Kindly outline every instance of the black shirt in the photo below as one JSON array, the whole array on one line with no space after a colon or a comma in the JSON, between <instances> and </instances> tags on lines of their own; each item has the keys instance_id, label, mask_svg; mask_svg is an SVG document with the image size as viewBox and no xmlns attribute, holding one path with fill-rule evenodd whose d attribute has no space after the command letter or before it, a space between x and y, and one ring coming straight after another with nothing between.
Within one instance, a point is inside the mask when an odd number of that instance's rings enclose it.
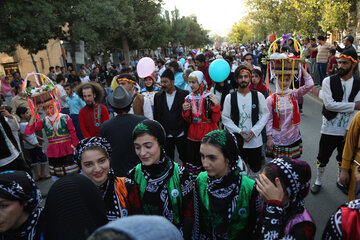
<instances>
[{"instance_id":1,"label":"black shirt","mask_svg":"<svg viewBox=\"0 0 360 240\"><path fill-rule=\"evenodd\" d=\"M112 149L111 162L111 166L114 171L116 176L121 177L127 176L128 172L137 165L140 161L138 157L135 152L132 136L132 132L135 126L141 121L147 119L143 116L140 116L132 114L120 114L102 124L100 130L100 137L106 137L110 144Z\"/></svg>"}]
</instances>

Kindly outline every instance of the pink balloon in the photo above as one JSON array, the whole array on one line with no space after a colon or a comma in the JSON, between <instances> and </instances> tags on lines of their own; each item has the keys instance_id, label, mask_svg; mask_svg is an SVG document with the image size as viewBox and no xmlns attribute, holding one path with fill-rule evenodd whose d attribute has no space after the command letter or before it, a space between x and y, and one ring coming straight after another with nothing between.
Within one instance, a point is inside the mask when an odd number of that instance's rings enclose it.
<instances>
[{"instance_id":1,"label":"pink balloon","mask_svg":"<svg viewBox=\"0 0 360 240\"><path fill-rule=\"evenodd\" d=\"M140 59L137 65L137 73L140 78L144 78L150 75L154 72L155 68L155 64L153 60L152 59L148 57L145 57Z\"/></svg>"}]
</instances>

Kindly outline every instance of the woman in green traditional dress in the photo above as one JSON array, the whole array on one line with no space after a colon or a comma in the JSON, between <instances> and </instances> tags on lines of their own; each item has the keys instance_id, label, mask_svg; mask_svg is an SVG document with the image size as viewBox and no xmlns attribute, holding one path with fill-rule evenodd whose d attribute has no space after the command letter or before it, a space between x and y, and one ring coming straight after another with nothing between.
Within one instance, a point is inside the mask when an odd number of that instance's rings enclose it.
<instances>
[{"instance_id":1,"label":"woman in green traditional dress","mask_svg":"<svg viewBox=\"0 0 360 240\"><path fill-rule=\"evenodd\" d=\"M257 206L261 206L262 201L258 193L255 188L255 182L251 179L241 174L242 170L238 165L239 153L236 136L224 130L215 130L205 135L201 142L200 149L201 160L206 172L201 172L197 179L195 190L195 223L193 239L253 239L252 234L255 229L257 220L256 216L261 215L261 209L257 209Z\"/></svg>"},{"instance_id":2,"label":"woman in green traditional dress","mask_svg":"<svg viewBox=\"0 0 360 240\"><path fill-rule=\"evenodd\" d=\"M133 139L136 153L139 158L141 163L131 170L128 176L127 182L128 196L131 210L130 214L158 215L163 216L179 228L185 239L191 239L191 235L194 221L194 216L193 211L194 207L192 182L188 172L181 166L165 155L164 147L166 136L165 131L161 124L153 120L144 120L135 127L133 131Z\"/></svg>"}]
</instances>

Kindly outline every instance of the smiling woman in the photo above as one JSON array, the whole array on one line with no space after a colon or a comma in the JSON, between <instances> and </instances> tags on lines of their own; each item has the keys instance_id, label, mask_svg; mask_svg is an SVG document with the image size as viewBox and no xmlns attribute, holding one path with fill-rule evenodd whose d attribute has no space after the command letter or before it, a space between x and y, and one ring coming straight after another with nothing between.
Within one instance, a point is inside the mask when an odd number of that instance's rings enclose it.
<instances>
[{"instance_id":1,"label":"smiling woman","mask_svg":"<svg viewBox=\"0 0 360 240\"><path fill-rule=\"evenodd\" d=\"M125 185L125 178L116 177L110 167L110 156L112 151L109 143L105 138L97 137L92 137L80 141L74 152L74 158L81 169L83 174L93 181L99 189L104 199L107 212L107 217L110 222L119 218L127 216L129 211L128 206L127 191Z\"/></svg>"}]
</instances>

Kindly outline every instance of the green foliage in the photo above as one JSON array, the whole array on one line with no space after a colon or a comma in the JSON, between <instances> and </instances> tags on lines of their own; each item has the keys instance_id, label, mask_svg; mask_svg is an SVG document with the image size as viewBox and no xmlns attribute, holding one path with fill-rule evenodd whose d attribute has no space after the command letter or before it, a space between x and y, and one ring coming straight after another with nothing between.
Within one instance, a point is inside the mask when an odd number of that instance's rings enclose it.
<instances>
[{"instance_id":1,"label":"green foliage","mask_svg":"<svg viewBox=\"0 0 360 240\"><path fill-rule=\"evenodd\" d=\"M234 23L232 27L232 31L231 32L228 36L230 41L234 43L243 43L249 41L250 39L251 41L252 35L251 25L243 21L239 21L238 23Z\"/></svg>"},{"instance_id":2,"label":"green foliage","mask_svg":"<svg viewBox=\"0 0 360 240\"><path fill-rule=\"evenodd\" d=\"M272 33L279 35L290 32L296 35L310 36L322 34L326 33L328 31L341 31L346 29L348 11L351 6L351 1L345 0L262 0L247 0L247 4L251 11L249 14L248 18L252 24L252 34L254 39L258 39Z\"/></svg>"},{"instance_id":3,"label":"green foliage","mask_svg":"<svg viewBox=\"0 0 360 240\"><path fill-rule=\"evenodd\" d=\"M156 48L160 46L167 46L169 42L191 47L199 47L210 43L211 41L206 30L197 22L196 16L182 17L177 9L170 12L162 10L163 0L62 0L1 0L0 5L0 52L13 53L19 45L28 50L30 54L35 54L40 50L45 49L49 39L58 38L66 40L70 43L73 60L75 59L75 45L82 39L85 43L86 51L93 55L100 51L105 52L123 49L124 47L132 49Z\"/></svg>"},{"instance_id":4,"label":"green foliage","mask_svg":"<svg viewBox=\"0 0 360 240\"><path fill-rule=\"evenodd\" d=\"M54 27L57 23L56 17L53 13L54 7L50 2L41 0L34 0L30 1L26 0L2 0L0 3L0 52L4 52L10 54L14 53L17 47L20 46L27 50L31 54L35 54L39 51L45 49L49 39L54 37Z\"/></svg>"}]
</instances>

